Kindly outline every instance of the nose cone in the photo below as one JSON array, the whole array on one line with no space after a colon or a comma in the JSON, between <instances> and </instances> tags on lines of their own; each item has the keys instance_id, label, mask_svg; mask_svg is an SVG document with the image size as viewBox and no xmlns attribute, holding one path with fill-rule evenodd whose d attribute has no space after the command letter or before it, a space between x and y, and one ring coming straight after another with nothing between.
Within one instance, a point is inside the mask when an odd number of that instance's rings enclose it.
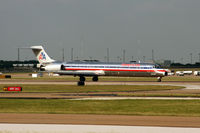
<instances>
[{"instance_id":1,"label":"nose cone","mask_svg":"<svg viewBox=\"0 0 200 133\"><path fill-rule=\"evenodd\" d=\"M171 73L171 70L167 69L163 69L165 70L165 76L168 76L168 73Z\"/></svg>"},{"instance_id":2,"label":"nose cone","mask_svg":"<svg viewBox=\"0 0 200 133\"><path fill-rule=\"evenodd\" d=\"M160 70L156 70L155 69L156 75L164 77L162 76L168 76L168 68L167 70L165 69L161 69Z\"/></svg>"}]
</instances>

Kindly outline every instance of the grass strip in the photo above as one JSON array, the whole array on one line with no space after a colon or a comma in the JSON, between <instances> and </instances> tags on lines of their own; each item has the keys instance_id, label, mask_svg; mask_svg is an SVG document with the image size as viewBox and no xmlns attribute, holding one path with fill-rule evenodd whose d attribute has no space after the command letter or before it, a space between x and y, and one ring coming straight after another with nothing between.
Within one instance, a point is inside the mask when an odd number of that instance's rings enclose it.
<instances>
[{"instance_id":1,"label":"grass strip","mask_svg":"<svg viewBox=\"0 0 200 133\"><path fill-rule=\"evenodd\" d=\"M44 93L51 92L59 92L76 93L80 93L97 92L127 92L144 91L149 91L164 90L181 89L185 87L178 86L154 85L89 85L85 86L67 85L0 85L0 88L3 88L7 86L19 86L23 87L23 92L46 92ZM3 89L1 89L0 92L3 92Z\"/></svg>"},{"instance_id":2,"label":"grass strip","mask_svg":"<svg viewBox=\"0 0 200 133\"><path fill-rule=\"evenodd\" d=\"M50 99L46 100L33 100L27 99L29 100L17 99L0 99L0 113L34 113L57 114L85 114L114 115L142 115L149 116L147 115L156 116L200 116L200 100L82 100L54 100Z\"/></svg>"},{"instance_id":3,"label":"grass strip","mask_svg":"<svg viewBox=\"0 0 200 133\"><path fill-rule=\"evenodd\" d=\"M173 95L173 93L161 94L156 93L154 94L155 93L147 94L149 93L137 94L133 93L129 94L131 93L127 94L119 94L121 93L117 94L117 96L126 97L194 97L199 98L200 96L200 94L180 94L176 93L178 94L174 93Z\"/></svg>"},{"instance_id":4,"label":"grass strip","mask_svg":"<svg viewBox=\"0 0 200 133\"><path fill-rule=\"evenodd\" d=\"M17 80L23 80L40 81L79 81L79 77L62 76L58 77L48 77L44 76L46 77L40 77L36 78L26 77L27 78L21 77L14 77L10 80L14 79ZM124 82L129 81L155 81L156 83L157 79L158 78L152 77L106 77L102 76L104 77L99 77L99 79L100 83L102 81L126 81ZM185 75L187 76L170 76L164 77L163 76L162 81L200 81L200 76L191 76ZM92 78L90 77L86 77L86 81L92 81Z\"/></svg>"}]
</instances>

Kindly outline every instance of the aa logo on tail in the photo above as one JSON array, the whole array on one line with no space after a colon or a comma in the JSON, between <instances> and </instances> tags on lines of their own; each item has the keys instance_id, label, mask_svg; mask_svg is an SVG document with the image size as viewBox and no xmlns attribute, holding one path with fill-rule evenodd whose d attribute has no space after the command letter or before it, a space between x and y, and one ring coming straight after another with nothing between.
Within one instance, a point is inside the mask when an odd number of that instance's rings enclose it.
<instances>
[{"instance_id":1,"label":"aa logo on tail","mask_svg":"<svg viewBox=\"0 0 200 133\"><path fill-rule=\"evenodd\" d=\"M39 60L46 60L46 57L44 53L42 51L39 56Z\"/></svg>"}]
</instances>

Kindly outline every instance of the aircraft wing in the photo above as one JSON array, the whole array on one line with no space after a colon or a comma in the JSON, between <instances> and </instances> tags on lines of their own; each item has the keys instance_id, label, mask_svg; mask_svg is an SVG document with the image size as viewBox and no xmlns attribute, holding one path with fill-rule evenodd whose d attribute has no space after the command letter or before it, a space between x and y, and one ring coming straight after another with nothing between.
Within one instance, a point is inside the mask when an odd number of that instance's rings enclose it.
<instances>
[{"instance_id":1,"label":"aircraft wing","mask_svg":"<svg viewBox=\"0 0 200 133\"><path fill-rule=\"evenodd\" d=\"M74 71L55 71L52 73L56 73L62 75L76 75L91 76L101 76L105 75L105 72L102 70L97 70L93 71L89 70L78 70Z\"/></svg>"}]
</instances>

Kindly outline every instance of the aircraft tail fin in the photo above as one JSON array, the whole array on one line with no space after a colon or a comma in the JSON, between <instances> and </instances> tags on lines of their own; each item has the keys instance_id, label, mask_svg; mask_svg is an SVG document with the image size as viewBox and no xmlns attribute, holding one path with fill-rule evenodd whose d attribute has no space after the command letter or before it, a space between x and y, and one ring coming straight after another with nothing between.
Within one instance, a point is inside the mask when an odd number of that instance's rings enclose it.
<instances>
[{"instance_id":1,"label":"aircraft tail fin","mask_svg":"<svg viewBox=\"0 0 200 133\"><path fill-rule=\"evenodd\" d=\"M31 48L36 57L40 64L46 63L50 63L56 61L52 59L47 55L47 54L42 46L32 46L29 48Z\"/></svg>"}]
</instances>

